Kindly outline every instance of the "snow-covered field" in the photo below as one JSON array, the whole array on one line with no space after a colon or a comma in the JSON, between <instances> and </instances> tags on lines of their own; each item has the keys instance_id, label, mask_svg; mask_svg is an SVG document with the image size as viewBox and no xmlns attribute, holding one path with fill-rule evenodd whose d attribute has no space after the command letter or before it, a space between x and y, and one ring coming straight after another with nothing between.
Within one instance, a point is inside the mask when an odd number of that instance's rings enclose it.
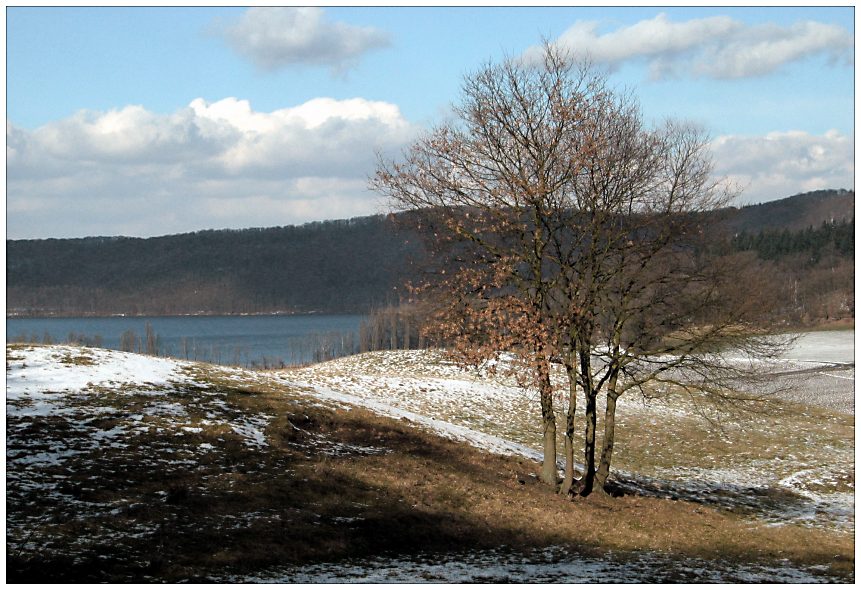
<instances>
[{"instance_id":1,"label":"snow-covered field","mask_svg":"<svg viewBox=\"0 0 861 590\"><path fill-rule=\"evenodd\" d=\"M855 334L854 330L837 330L829 331L802 333L792 348L786 353L786 358L817 363L854 363L854 342Z\"/></svg>"},{"instance_id":2,"label":"snow-covered field","mask_svg":"<svg viewBox=\"0 0 861 590\"><path fill-rule=\"evenodd\" d=\"M166 432L174 427L179 435L199 428L184 406L178 404L171 394L182 389L208 389L211 385L196 379L197 364L101 349L66 346L45 346L7 349L6 396L6 418L15 420L13 424L7 423L7 443L32 427L34 418L63 418L64 422L80 430L81 438L89 438L103 447L126 432L124 425L106 430L92 424L121 416L129 418L137 432ZM218 416L218 410L224 408L223 395L214 392L209 396L204 425L223 417L225 425L243 436L249 445L266 444L262 432L265 427L258 417ZM74 454L78 451L57 446L35 456L26 449L18 451L7 447L7 464L46 462L58 465L64 452ZM224 370L230 376L240 370Z\"/></svg>"},{"instance_id":3,"label":"snow-covered field","mask_svg":"<svg viewBox=\"0 0 861 590\"><path fill-rule=\"evenodd\" d=\"M196 440L204 428L219 434L221 442L229 439L252 449L267 444L264 434L270 415L244 413L229 405L225 391L200 378L201 367L193 363L100 349L59 346L6 346L6 469L7 505L27 506L24 510L7 512L7 536L20 538L20 531L38 530L57 515L43 514L37 505L53 506L81 525L141 507L132 499L111 492L137 477L144 478L157 473L163 487L150 490L154 501L161 503L168 497L171 477L222 459L225 449ZM154 532L131 523L127 531L100 530L98 538L80 539L80 548L91 542L123 542ZM75 481L76 472L90 470L101 458L111 454L123 468L116 471L105 469L97 480L87 483ZM236 369L217 369L225 381L261 378ZM35 550L38 546L34 538L18 550ZM139 453L138 448L148 448L148 453Z\"/></svg>"},{"instance_id":4,"label":"snow-covered field","mask_svg":"<svg viewBox=\"0 0 861 590\"><path fill-rule=\"evenodd\" d=\"M504 379L458 368L437 351L371 352L297 370L274 372L252 372L104 350L66 346L6 346L7 502L57 501L67 508L69 521L81 527L105 514L131 514L142 508L120 497L105 501L96 481L91 487L70 481L78 461L97 461L99 454L110 451L129 458L129 469L156 470L167 477L224 459L223 441L233 441L250 450L266 447L271 414L242 410L224 389L252 382L299 393L326 407L361 406L500 454L540 458L535 394ZM683 398L655 400L626 399L620 404L616 472L623 484L646 494L690 499L745 513L752 519L775 526L793 522L854 535L854 370L852 340L842 333L826 333L801 340L803 346L776 371L793 384L788 400L764 413L727 417L719 429L702 420L695 402ZM485 553L412 560L371 561L270 572L253 581L464 581L468 580L519 581L661 581L660 570L669 558L647 553L636 558L566 561L544 555L530 559ZM816 573L792 568L749 568L690 560L674 564L699 581L817 581ZM7 513L7 534L44 527L44 518L36 505L20 513ZM154 531L137 529L132 518L124 531L99 531L99 542L121 544ZM383 453L385 448L346 449L342 443L314 439L313 445L335 455L346 452ZM132 452L143 439L154 451L144 459ZM153 501L166 502L174 489L152 489ZM38 551L33 541L11 547L17 551ZM197 437L203 429L218 436L201 443ZM120 472L105 475L111 481L129 477Z\"/></svg>"}]
</instances>

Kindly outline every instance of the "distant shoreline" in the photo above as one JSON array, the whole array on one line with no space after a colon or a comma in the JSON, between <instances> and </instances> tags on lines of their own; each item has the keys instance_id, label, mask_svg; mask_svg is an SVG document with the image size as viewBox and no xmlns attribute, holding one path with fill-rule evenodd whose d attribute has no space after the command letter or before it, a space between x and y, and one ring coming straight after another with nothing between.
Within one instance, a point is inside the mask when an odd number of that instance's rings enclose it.
<instances>
[{"instance_id":1,"label":"distant shoreline","mask_svg":"<svg viewBox=\"0 0 861 590\"><path fill-rule=\"evenodd\" d=\"M823 320L810 325L793 326L799 332L824 331L855 330L855 322L854 317L835 320Z\"/></svg>"},{"instance_id":2,"label":"distant shoreline","mask_svg":"<svg viewBox=\"0 0 861 590\"><path fill-rule=\"evenodd\" d=\"M209 312L203 311L191 313L159 314L142 313L138 314L124 313L105 314L101 313L6 313L6 319L63 319L96 318L102 319L115 318L169 318L192 317L251 317L327 315L367 315L368 312L346 311L330 311L312 310L310 311L286 311L264 312Z\"/></svg>"},{"instance_id":3,"label":"distant shoreline","mask_svg":"<svg viewBox=\"0 0 861 590\"><path fill-rule=\"evenodd\" d=\"M192 313L162 314L110 314L88 313L75 314L69 313L59 313L19 314L7 312L6 319L67 319L90 318L106 319L115 318L174 318L197 317L272 317L295 316L328 315L369 315L370 312L346 311L330 311L313 310L309 311L244 312L240 313L210 312L203 311ZM823 320L808 324L788 325L787 328L799 332L842 330L855 330L855 318L844 318L837 320Z\"/></svg>"}]
</instances>

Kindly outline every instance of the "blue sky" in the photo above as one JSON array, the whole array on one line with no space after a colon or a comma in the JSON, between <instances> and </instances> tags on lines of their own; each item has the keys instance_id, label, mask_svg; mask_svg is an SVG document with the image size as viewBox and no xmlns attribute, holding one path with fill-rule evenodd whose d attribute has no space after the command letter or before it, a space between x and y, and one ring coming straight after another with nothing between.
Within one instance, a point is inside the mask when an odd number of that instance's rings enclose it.
<instances>
[{"instance_id":1,"label":"blue sky","mask_svg":"<svg viewBox=\"0 0 861 590\"><path fill-rule=\"evenodd\" d=\"M386 206L364 188L374 166L374 151L396 155L416 134L442 121L457 98L462 77L485 63L523 54L545 38L591 57L610 71L613 84L634 90L648 120L671 116L696 121L711 131L717 172L747 187L740 202L760 202L818 188L854 188L854 8L431 8L248 9L244 8L21 8L7 8L7 238L95 235L157 235L210 228L283 225L382 212Z\"/></svg>"}]
</instances>

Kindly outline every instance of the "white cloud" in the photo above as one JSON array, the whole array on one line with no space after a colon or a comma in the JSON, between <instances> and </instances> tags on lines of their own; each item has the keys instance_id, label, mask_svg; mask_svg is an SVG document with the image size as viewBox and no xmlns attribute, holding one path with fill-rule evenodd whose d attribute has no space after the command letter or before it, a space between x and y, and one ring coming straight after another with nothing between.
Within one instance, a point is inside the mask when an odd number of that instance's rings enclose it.
<instances>
[{"instance_id":1,"label":"white cloud","mask_svg":"<svg viewBox=\"0 0 861 590\"><path fill-rule=\"evenodd\" d=\"M247 100L228 98L212 103L199 98L172 114L156 114L136 105L106 112L84 111L33 130L20 129L7 121L7 232L9 238L99 235L156 235L210 228L272 226L382 212L379 196L366 190L367 178L374 170L376 150L393 157L420 132L393 104L362 99L336 100L321 97L293 107L267 112L255 111ZM742 202L761 202L821 188L854 188L854 137L831 131L819 136L795 130L758 136L721 136L712 143L717 173L745 187Z\"/></svg>"},{"instance_id":2,"label":"white cloud","mask_svg":"<svg viewBox=\"0 0 861 590\"><path fill-rule=\"evenodd\" d=\"M598 32L600 23L592 21L577 21L554 42L578 57L588 57L597 63L613 66L632 60L644 61L649 67L651 77L655 79L685 75L723 79L759 76L775 72L786 64L816 55L823 55L835 62L853 63L854 35L843 27L811 21L799 22L787 27L774 24L751 25L723 16L710 17L673 23L664 13L654 18L602 34ZM541 48L533 47L526 52L527 59L536 59Z\"/></svg>"},{"instance_id":3,"label":"white cloud","mask_svg":"<svg viewBox=\"0 0 861 590\"><path fill-rule=\"evenodd\" d=\"M822 135L813 135L802 131L773 132L763 136L724 136L716 138L712 144L717 174L724 176L745 189L740 200L745 203L754 203L767 201L813 190L835 188L854 189L854 138L832 130Z\"/></svg>"},{"instance_id":4,"label":"white cloud","mask_svg":"<svg viewBox=\"0 0 861 590\"><path fill-rule=\"evenodd\" d=\"M152 235L215 227L271 226L375 213L380 209L376 196L366 190L367 178L373 171L378 151L392 155L416 136L417 129L404 119L396 105L357 98L340 101L322 97L294 107L268 112L254 111L248 101L228 98L212 103L196 98L189 106L171 114L156 114L136 105L106 112L83 111L29 132L7 122L7 204L9 237L104 235L120 234Z\"/></svg>"},{"instance_id":5,"label":"white cloud","mask_svg":"<svg viewBox=\"0 0 861 590\"><path fill-rule=\"evenodd\" d=\"M385 32L373 28L353 26L345 23L326 21L323 9L315 7L257 7L248 9L235 24L226 28L222 34L233 49L262 69L273 70L297 64L330 66L337 71L342 71L354 64L358 57L370 50L387 46L390 38Z\"/></svg>"}]
</instances>

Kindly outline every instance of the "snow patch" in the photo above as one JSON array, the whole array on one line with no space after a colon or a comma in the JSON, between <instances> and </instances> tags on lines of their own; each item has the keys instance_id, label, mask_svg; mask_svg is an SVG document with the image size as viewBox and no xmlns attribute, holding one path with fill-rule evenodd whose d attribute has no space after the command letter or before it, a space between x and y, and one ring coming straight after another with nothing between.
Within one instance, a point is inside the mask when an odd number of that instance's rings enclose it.
<instances>
[{"instance_id":1,"label":"snow patch","mask_svg":"<svg viewBox=\"0 0 861 590\"><path fill-rule=\"evenodd\" d=\"M804 569L787 564L769 566L687 558L653 552L642 552L626 557L610 553L603 557L580 556L555 546L526 555L517 554L501 548L496 550L420 555L412 558L382 556L369 559L335 563L326 563L276 570L252 576L228 576L217 580L235 583L289 583L293 584L326 583L361 583L372 584L395 583L521 583L526 584L549 583L675 583L689 581L712 583L811 583L837 581L813 568Z\"/></svg>"}]
</instances>

